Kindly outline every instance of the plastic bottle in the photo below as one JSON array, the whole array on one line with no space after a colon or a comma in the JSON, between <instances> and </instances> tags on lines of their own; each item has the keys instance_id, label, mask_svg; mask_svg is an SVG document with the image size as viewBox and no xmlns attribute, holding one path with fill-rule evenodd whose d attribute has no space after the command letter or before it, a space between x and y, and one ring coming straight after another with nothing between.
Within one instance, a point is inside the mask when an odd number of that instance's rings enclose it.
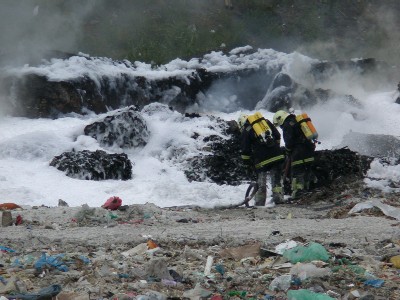
<instances>
[{"instance_id":1,"label":"plastic bottle","mask_svg":"<svg viewBox=\"0 0 400 300\"><path fill-rule=\"evenodd\" d=\"M209 256L208 255L206 264L205 268L204 273L205 276L209 276L211 273L211 269L213 262L213 256Z\"/></svg>"}]
</instances>

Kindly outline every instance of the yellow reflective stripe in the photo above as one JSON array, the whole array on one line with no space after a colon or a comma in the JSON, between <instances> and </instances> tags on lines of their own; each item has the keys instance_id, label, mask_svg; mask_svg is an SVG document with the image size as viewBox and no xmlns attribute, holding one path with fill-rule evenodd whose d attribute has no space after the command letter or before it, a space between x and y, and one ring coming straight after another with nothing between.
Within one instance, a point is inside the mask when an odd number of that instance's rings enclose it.
<instances>
[{"instance_id":1,"label":"yellow reflective stripe","mask_svg":"<svg viewBox=\"0 0 400 300\"><path fill-rule=\"evenodd\" d=\"M301 164L310 162L314 161L314 160L313 156L312 158L308 158L303 160L298 160L291 163L291 166L293 166Z\"/></svg>"},{"instance_id":2,"label":"yellow reflective stripe","mask_svg":"<svg viewBox=\"0 0 400 300\"><path fill-rule=\"evenodd\" d=\"M303 190L301 189L305 189L304 188L303 184L297 182L296 178L294 178L291 185L292 190L295 192L300 189Z\"/></svg>"},{"instance_id":3,"label":"yellow reflective stripe","mask_svg":"<svg viewBox=\"0 0 400 300\"><path fill-rule=\"evenodd\" d=\"M276 161L284 159L284 155L281 155L274 157L267 160L265 160L259 163L254 167L259 168L266 165Z\"/></svg>"},{"instance_id":4,"label":"yellow reflective stripe","mask_svg":"<svg viewBox=\"0 0 400 300\"><path fill-rule=\"evenodd\" d=\"M241 157L243 160L247 160L251 158L250 156L246 155L241 155Z\"/></svg>"},{"instance_id":5,"label":"yellow reflective stripe","mask_svg":"<svg viewBox=\"0 0 400 300\"><path fill-rule=\"evenodd\" d=\"M304 159L305 164L306 162L310 162L314 161L314 157L310 158Z\"/></svg>"},{"instance_id":6,"label":"yellow reflective stripe","mask_svg":"<svg viewBox=\"0 0 400 300\"><path fill-rule=\"evenodd\" d=\"M275 193L281 193L282 191L282 187L278 186L273 188L272 187L272 192Z\"/></svg>"}]
</instances>

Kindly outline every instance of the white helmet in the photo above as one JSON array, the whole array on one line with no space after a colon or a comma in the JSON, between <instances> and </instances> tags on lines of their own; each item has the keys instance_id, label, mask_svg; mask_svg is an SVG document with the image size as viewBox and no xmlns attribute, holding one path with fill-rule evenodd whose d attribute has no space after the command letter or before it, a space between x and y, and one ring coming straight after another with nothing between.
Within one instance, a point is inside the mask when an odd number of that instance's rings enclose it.
<instances>
[{"instance_id":1,"label":"white helmet","mask_svg":"<svg viewBox=\"0 0 400 300\"><path fill-rule=\"evenodd\" d=\"M243 114L242 113L239 117L237 122L240 130L242 130L245 123L246 123L248 116L249 115Z\"/></svg>"},{"instance_id":2,"label":"white helmet","mask_svg":"<svg viewBox=\"0 0 400 300\"><path fill-rule=\"evenodd\" d=\"M280 110L276 112L273 117L273 124L276 126L282 126L282 125L287 117L289 116L289 113L286 112L282 110Z\"/></svg>"}]
</instances>

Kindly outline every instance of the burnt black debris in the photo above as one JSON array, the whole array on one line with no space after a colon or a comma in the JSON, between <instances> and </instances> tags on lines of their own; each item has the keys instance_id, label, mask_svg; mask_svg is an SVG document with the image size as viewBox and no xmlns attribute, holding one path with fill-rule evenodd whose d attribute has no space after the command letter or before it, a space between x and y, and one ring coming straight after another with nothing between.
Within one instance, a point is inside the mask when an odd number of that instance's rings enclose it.
<instances>
[{"instance_id":1,"label":"burnt black debris","mask_svg":"<svg viewBox=\"0 0 400 300\"><path fill-rule=\"evenodd\" d=\"M59 170L65 172L66 175L73 178L85 180L97 180L95 181L111 179L127 180L132 178L132 163L124 153L120 154L109 154L104 151L99 150L92 152L93 151L83 150L85 151L74 152L76 151L66 152L53 158L49 165L55 167Z\"/></svg>"},{"instance_id":2,"label":"burnt black debris","mask_svg":"<svg viewBox=\"0 0 400 300\"><path fill-rule=\"evenodd\" d=\"M84 128L84 134L92 137L98 141L103 146L110 147L115 145L122 148L133 148L147 145L150 134L145 121L141 115L134 106L132 106L116 112L95 123L88 125Z\"/></svg>"}]
</instances>

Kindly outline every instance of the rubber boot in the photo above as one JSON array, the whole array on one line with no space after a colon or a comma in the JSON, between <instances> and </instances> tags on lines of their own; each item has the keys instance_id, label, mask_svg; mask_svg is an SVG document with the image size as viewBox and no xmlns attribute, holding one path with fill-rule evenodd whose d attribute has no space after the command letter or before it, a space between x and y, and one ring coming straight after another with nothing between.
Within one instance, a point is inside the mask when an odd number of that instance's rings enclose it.
<instances>
[{"instance_id":1,"label":"rubber boot","mask_svg":"<svg viewBox=\"0 0 400 300\"><path fill-rule=\"evenodd\" d=\"M261 172L257 174L257 178L258 190L255 196L255 206L265 206L266 202L266 196L267 192L266 187L266 172Z\"/></svg>"},{"instance_id":2,"label":"rubber boot","mask_svg":"<svg viewBox=\"0 0 400 300\"><path fill-rule=\"evenodd\" d=\"M277 186L272 189L272 201L276 204L283 204L284 202L283 190L281 186Z\"/></svg>"},{"instance_id":3,"label":"rubber boot","mask_svg":"<svg viewBox=\"0 0 400 300\"><path fill-rule=\"evenodd\" d=\"M300 197L303 192L304 194L304 184L300 182L299 183L299 178L293 178L292 183L292 189L291 200L296 200Z\"/></svg>"},{"instance_id":4,"label":"rubber boot","mask_svg":"<svg viewBox=\"0 0 400 300\"><path fill-rule=\"evenodd\" d=\"M280 166L275 168L271 169L270 173L271 177L272 197L272 201L276 204L282 204L284 199L283 192L282 183L281 181L282 179Z\"/></svg>"}]
</instances>

